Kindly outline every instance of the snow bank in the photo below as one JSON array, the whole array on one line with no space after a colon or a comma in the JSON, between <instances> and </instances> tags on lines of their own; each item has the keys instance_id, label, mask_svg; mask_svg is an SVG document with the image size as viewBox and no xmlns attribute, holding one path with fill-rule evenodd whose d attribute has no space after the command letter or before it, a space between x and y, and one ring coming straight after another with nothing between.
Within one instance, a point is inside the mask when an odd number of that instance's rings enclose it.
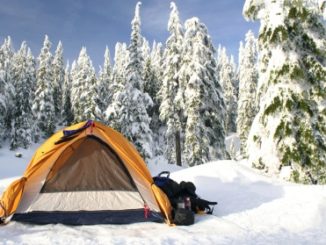
<instances>
[{"instance_id":1,"label":"snow bank","mask_svg":"<svg viewBox=\"0 0 326 245\"><path fill-rule=\"evenodd\" d=\"M150 171L155 175L164 170L170 170L172 178L178 181L193 181L197 187L197 192L202 198L219 202L214 211L214 215L196 215L195 224L188 227L170 227L166 224L144 223L125 225L68 226L62 225L32 225L12 222L5 226L0 227L0 244L116 244L225 244L326 244L326 191L325 186L307 186L294 184L275 179L269 178L246 166L246 161L239 162L231 161L217 161L191 168L182 169L173 165L164 164L162 159L157 159L149 164ZM2 151L0 159L0 166L2 177L20 176L22 172L19 164L13 162L14 156L13 151L8 155ZM0 194L13 179L13 178L0 179ZM16 167L8 170L4 167L3 160ZM29 152L23 152L24 156L28 156Z\"/></svg>"}]
</instances>

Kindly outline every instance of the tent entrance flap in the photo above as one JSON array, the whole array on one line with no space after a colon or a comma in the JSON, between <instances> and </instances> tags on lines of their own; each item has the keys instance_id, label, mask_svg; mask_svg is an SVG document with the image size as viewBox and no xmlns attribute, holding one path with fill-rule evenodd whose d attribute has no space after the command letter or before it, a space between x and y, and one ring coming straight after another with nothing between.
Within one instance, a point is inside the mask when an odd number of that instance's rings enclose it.
<instances>
[{"instance_id":1,"label":"tent entrance flap","mask_svg":"<svg viewBox=\"0 0 326 245\"><path fill-rule=\"evenodd\" d=\"M82 139L76 142L64 151L54 164L49 174L41 191L42 193L61 192L84 191L105 191L109 190L132 191L137 191L135 184L126 168L115 152L110 149L108 145L102 142L94 136L90 136Z\"/></svg>"}]
</instances>

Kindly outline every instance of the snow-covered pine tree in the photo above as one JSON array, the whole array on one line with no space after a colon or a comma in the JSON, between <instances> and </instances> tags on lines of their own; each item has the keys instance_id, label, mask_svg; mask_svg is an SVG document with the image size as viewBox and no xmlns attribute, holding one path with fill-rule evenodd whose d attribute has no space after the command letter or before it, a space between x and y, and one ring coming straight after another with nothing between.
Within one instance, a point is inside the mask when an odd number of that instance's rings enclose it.
<instances>
[{"instance_id":1,"label":"snow-covered pine tree","mask_svg":"<svg viewBox=\"0 0 326 245\"><path fill-rule=\"evenodd\" d=\"M162 79L163 71L162 67L163 63L163 53L162 44L154 41L153 44L149 59L150 59L150 62L147 62L144 69L147 74L144 79L145 83L144 91L149 94L153 101L153 106L147 111L151 119L150 127L153 133L153 138L155 155L162 155L164 152L165 144L164 140L165 130L164 125L159 116L160 112L159 110L161 102L159 93L162 83Z\"/></svg>"},{"instance_id":2,"label":"snow-covered pine tree","mask_svg":"<svg viewBox=\"0 0 326 245\"><path fill-rule=\"evenodd\" d=\"M224 61L223 59L227 58L225 48L223 48L221 44L219 44L217 50L216 60L217 68L216 67L218 81L220 81L220 76L221 66Z\"/></svg>"},{"instance_id":3,"label":"snow-covered pine tree","mask_svg":"<svg viewBox=\"0 0 326 245\"><path fill-rule=\"evenodd\" d=\"M162 122L159 118L159 99L158 92L160 88L160 83L159 79L161 66L158 70L158 65L161 61L161 57L158 52L156 45L154 42L152 52L145 56L146 58L144 62L143 76L144 84L144 92L148 94L151 98L153 102L152 106L147 107L147 112L150 118L151 118L150 127L153 133L153 144L154 142L153 149L156 155L162 154L160 142L160 127L162 126Z\"/></svg>"},{"instance_id":4,"label":"snow-covered pine tree","mask_svg":"<svg viewBox=\"0 0 326 245\"><path fill-rule=\"evenodd\" d=\"M148 42L145 39L141 34L141 22L139 13L141 2L138 2L136 6L134 19L131 21L132 28L130 44L128 48L129 54L129 61L126 68L126 75L127 81L132 79L135 87L143 91L144 83L142 76L143 72L144 56L148 56L146 49L148 50L149 48ZM134 79L130 73L136 76Z\"/></svg>"},{"instance_id":5,"label":"snow-covered pine tree","mask_svg":"<svg viewBox=\"0 0 326 245\"><path fill-rule=\"evenodd\" d=\"M249 30L246 35L245 41L245 45L243 46L241 41L239 52L239 94L238 107L237 128L237 132L240 138L240 151L243 156L247 156L246 149L246 144L251 126L255 116L256 116L257 110L255 103L256 89L258 80L257 61L258 54L257 53L257 41L255 37L253 32Z\"/></svg>"},{"instance_id":6,"label":"snow-covered pine tree","mask_svg":"<svg viewBox=\"0 0 326 245\"><path fill-rule=\"evenodd\" d=\"M230 64L232 68L232 71L234 72L233 85L234 89L235 87L236 104L237 107L237 103L239 95L239 72L236 62L235 63L233 55L231 55L230 60ZM237 115L236 116L237 118Z\"/></svg>"},{"instance_id":7,"label":"snow-covered pine tree","mask_svg":"<svg viewBox=\"0 0 326 245\"><path fill-rule=\"evenodd\" d=\"M65 72L63 56L63 47L61 42L60 40L57 46L53 60L53 98L55 109L56 121L62 121L57 117L60 117L62 109L61 107L62 105L62 88L64 81L65 75L64 71Z\"/></svg>"},{"instance_id":8,"label":"snow-covered pine tree","mask_svg":"<svg viewBox=\"0 0 326 245\"><path fill-rule=\"evenodd\" d=\"M219 66L219 81L222 85L225 102L226 108L225 129L227 134L234 132L236 132L236 128L237 106L237 93L235 83L236 85L236 69L234 64L233 57L229 58L226 53L226 50L223 46L219 54L219 58L218 62Z\"/></svg>"},{"instance_id":9,"label":"snow-covered pine tree","mask_svg":"<svg viewBox=\"0 0 326 245\"><path fill-rule=\"evenodd\" d=\"M205 25L200 22L198 18L191 18L185 22L185 30L183 51L184 61L180 70L182 83L185 87L185 110L187 117L185 136L185 158L187 163L191 166L202 164L208 161L216 159L225 159L226 155L225 144L225 131L224 126L225 110L225 106L222 93L222 89L217 79L216 69L215 50Z\"/></svg>"},{"instance_id":10,"label":"snow-covered pine tree","mask_svg":"<svg viewBox=\"0 0 326 245\"><path fill-rule=\"evenodd\" d=\"M14 52L12 45L11 38L8 36L4 41L3 45L0 48L0 145L1 141L9 136L11 131L12 113L14 105L14 96L15 94L12 77L12 60Z\"/></svg>"},{"instance_id":11,"label":"snow-covered pine tree","mask_svg":"<svg viewBox=\"0 0 326 245\"><path fill-rule=\"evenodd\" d=\"M38 60L39 65L36 74L36 87L32 109L35 119L36 124L39 131L35 131L35 140L38 141L38 135L42 134L46 138L53 134L55 127L55 111L53 97L53 85L52 87L53 73L52 64L53 58L51 52L50 53L51 44L47 35L46 34L44 41Z\"/></svg>"},{"instance_id":12,"label":"snow-covered pine tree","mask_svg":"<svg viewBox=\"0 0 326 245\"><path fill-rule=\"evenodd\" d=\"M322 21L318 11L312 11L305 6L305 1L275 1L271 0L265 1L247 0L244 7L244 15L249 19L254 20L259 19L261 23L259 38L259 49L261 56L260 65L261 73L259 78L260 100L260 109L254 120L248 141L249 159L255 167L264 169L270 173L278 173L283 167L288 166L293 170L291 177L292 181L307 183L326 183L326 107L326 72L325 68L326 62L326 36L325 25Z\"/></svg>"},{"instance_id":13,"label":"snow-covered pine tree","mask_svg":"<svg viewBox=\"0 0 326 245\"><path fill-rule=\"evenodd\" d=\"M36 80L34 62L31 62L32 57L30 51L27 46L26 42L23 42L19 51L13 55L12 65L13 83L15 89L14 104L12 114L13 115L12 122L11 139L10 148L15 149L19 147L27 148L31 144L32 140L32 136L33 122L31 105L32 99L32 95L34 90L35 80Z\"/></svg>"},{"instance_id":14,"label":"snow-covered pine tree","mask_svg":"<svg viewBox=\"0 0 326 245\"><path fill-rule=\"evenodd\" d=\"M67 64L65 70L65 74L63 86L62 103L62 109L61 116L63 124L64 125L71 125L74 120L74 117L72 109L71 98L71 75L69 69L69 64Z\"/></svg>"},{"instance_id":15,"label":"snow-covered pine tree","mask_svg":"<svg viewBox=\"0 0 326 245\"><path fill-rule=\"evenodd\" d=\"M6 89L6 85L4 77L4 70L1 69L1 66L0 69L0 148L6 132L5 123L5 115L7 110L7 106Z\"/></svg>"},{"instance_id":16,"label":"snow-covered pine tree","mask_svg":"<svg viewBox=\"0 0 326 245\"><path fill-rule=\"evenodd\" d=\"M27 66L30 67L27 71L28 71L28 76L32 84L31 87L32 91L31 92L31 102L30 100L31 105L31 107L35 96L36 82L36 62L35 58L32 53L31 49L28 46L27 53Z\"/></svg>"},{"instance_id":17,"label":"snow-covered pine tree","mask_svg":"<svg viewBox=\"0 0 326 245\"><path fill-rule=\"evenodd\" d=\"M101 121L104 121L104 114L107 107L109 106L111 97L109 88L110 88L112 81L112 71L110 59L110 53L108 47L106 47L104 55L104 61L103 68L100 68L99 77L97 87L97 103L98 109L101 113Z\"/></svg>"},{"instance_id":18,"label":"snow-covered pine tree","mask_svg":"<svg viewBox=\"0 0 326 245\"><path fill-rule=\"evenodd\" d=\"M101 120L101 113L98 109L96 102L97 98L97 91L96 87L97 85L97 81L94 68L91 60L87 53L86 47L82 47L76 65L72 68L74 68L72 75L71 97L72 109L74 116L74 121L79 122L84 121L90 119L97 120Z\"/></svg>"},{"instance_id":19,"label":"snow-covered pine tree","mask_svg":"<svg viewBox=\"0 0 326 245\"><path fill-rule=\"evenodd\" d=\"M12 55L13 54L10 36L4 40L4 42L0 48L0 147L4 138L9 135L10 131L11 122L8 122L8 119L10 119L10 115L11 107L13 102L14 90L11 79L11 73L10 71Z\"/></svg>"},{"instance_id":20,"label":"snow-covered pine tree","mask_svg":"<svg viewBox=\"0 0 326 245\"><path fill-rule=\"evenodd\" d=\"M154 72L157 77L158 81L157 87L160 88L162 83L163 69L163 50L162 43L156 43L154 40L152 50L150 56L152 62L152 68Z\"/></svg>"},{"instance_id":21,"label":"snow-covered pine tree","mask_svg":"<svg viewBox=\"0 0 326 245\"><path fill-rule=\"evenodd\" d=\"M126 78L125 83L120 85L124 88L119 90L114 94L112 102L106 111L109 123L111 125L133 142L133 143L144 158L152 158L152 132L149 127L150 121L150 117L148 116L146 108L152 105L152 101L147 93L142 92L141 87L143 83L141 76L141 66L142 62L141 57L141 46L140 21L139 10L140 4L138 1L135 11L135 16L131 23L132 25L131 42L129 48L130 58L126 68Z\"/></svg>"},{"instance_id":22,"label":"snow-covered pine tree","mask_svg":"<svg viewBox=\"0 0 326 245\"><path fill-rule=\"evenodd\" d=\"M112 101L112 96L117 93L117 92L122 90L126 80L126 67L129 62L129 51L128 51L126 43L120 43L118 42L115 46L115 51L114 64L112 74L112 83L111 83L109 88L110 94L109 101Z\"/></svg>"},{"instance_id":23,"label":"snow-covered pine tree","mask_svg":"<svg viewBox=\"0 0 326 245\"><path fill-rule=\"evenodd\" d=\"M181 165L181 132L182 126L181 124L182 110L180 102L183 102L179 96L179 101L176 101L177 94L184 94L179 92L180 87L179 74L182 62L182 49L183 37L184 35L182 26L180 22L178 10L175 3L171 1L171 11L168 26L168 31L171 33L166 42L166 47L164 52L163 75L161 90L159 91L161 103L160 108L160 119L166 123L167 128L165 137L166 141L166 146L165 155L169 162L169 163L174 164Z\"/></svg>"},{"instance_id":24,"label":"snow-covered pine tree","mask_svg":"<svg viewBox=\"0 0 326 245\"><path fill-rule=\"evenodd\" d=\"M145 67L147 61L150 57L151 50L149 44L148 39L147 41L145 37L142 37L141 46L140 53L141 51L142 61L142 77L145 82L144 77L144 72L145 72L143 68Z\"/></svg>"}]
</instances>

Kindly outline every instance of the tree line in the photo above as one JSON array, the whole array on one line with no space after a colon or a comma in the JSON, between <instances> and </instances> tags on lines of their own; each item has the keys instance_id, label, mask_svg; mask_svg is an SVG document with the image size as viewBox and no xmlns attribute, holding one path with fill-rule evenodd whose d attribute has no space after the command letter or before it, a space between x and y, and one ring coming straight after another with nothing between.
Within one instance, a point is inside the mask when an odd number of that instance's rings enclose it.
<instances>
[{"instance_id":1,"label":"tree line","mask_svg":"<svg viewBox=\"0 0 326 245\"><path fill-rule=\"evenodd\" d=\"M223 159L227 157L224 142L227 128L235 133L236 124L234 115L226 123L227 110L233 113L236 106L237 69L233 59L227 56L225 48L219 47L219 60L205 25L197 18L188 19L183 25L180 20L177 6L171 2L171 12L168 24L170 34L164 48L161 43L154 42L152 48L141 32L140 3L136 7L134 18L131 23L131 31L130 44L116 43L113 67L111 63L109 48L105 48L104 63L97 75L85 46L81 49L78 59L69 64L65 64L63 56L63 46L60 41L53 55L51 52L52 44L46 35L38 58L34 58L25 41L16 53L13 48L10 37L6 38L0 49L1 74L1 115L0 122L2 126L1 139L10 139L10 148L22 147L26 148L33 142L37 142L52 135L58 125L68 125L89 119L99 120L119 131L131 140L146 159L163 153L171 164L185 162L191 166L215 159ZM221 80L224 80L225 91L230 90L230 98L225 98ZM219 80L219 74L226 77Z\"/></svg>"},{"instance_id":2,"label":"tree line","mask_svg":"<svg viewBox=\"0 0 326 245\"><path fill-rule=\"evenodd\" d=\"M204 24L196 17L181 22L176 4L172 2L168 26L169 36L164 45L154 42L152 47L141 33L140 2L136 5L135 14L131 24L130 44L117 42L112 66L109 49L105 48L104 63L97 75L85 46L81 49L78 59L71 64L64 65L62 45L60 41L53 56L51 52L51 43L46 35L40 55L35 59L24 41L17 53L12 50L10 37L6 39L0 49L0 136L2 140L9 139L11 148L25 147L51 135L58 124L67 125L89 119L99 120L119 131L132 142L146 160L162 154L172 164L193 166L217 159L227 159L234 156L226 151L225 142L226 135L237 132L241 143L241 156L249 159L253 166L272 174L279 174L282 170L290 168L290 180L307 183L326 183L325 164L326 160L325 57L326 48L325 25L321 17L325 10L325 0L318 5L306 0L298 0L293 2L268 0L264 2L253 0L247 0L244 5L244 17L251 20L260 20L261 26L257 40L251 30L247 32L244 42L240 43L238 65L222 46L215 48Z\"/></svg>"}]
</instances>

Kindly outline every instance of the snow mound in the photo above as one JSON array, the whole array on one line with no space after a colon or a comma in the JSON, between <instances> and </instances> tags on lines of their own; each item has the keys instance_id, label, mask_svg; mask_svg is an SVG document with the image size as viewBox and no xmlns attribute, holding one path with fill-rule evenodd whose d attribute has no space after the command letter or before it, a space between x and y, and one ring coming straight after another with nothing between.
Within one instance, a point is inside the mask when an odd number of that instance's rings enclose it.
<instances>
[{"instance_id":1,"label":"snow mound","mask_svg":"<svg viewBox=\"0 0 326 245\"><path fill-rule=\"evenodd\" d=\"M187 227L171 227L165 224L147 223L124 225L68 226L62 225L34 225L12 222L0 228L0 244L123 244L263 244L326 244L326 191L325 186L309 186L293 184L276 179L269 178L243 164L233 161L218 161L209 163L191 168L182 169L176 166L162 163L158 160L148 164L153 176L164 170L171 171L171 177L177 181L191 181L195 183L199 195L205 199L219 202L214 211L214 215L196 215L195 224ZM12 178L0 180L0 193L14 179Z\"/></svg>"}]
</instances>

